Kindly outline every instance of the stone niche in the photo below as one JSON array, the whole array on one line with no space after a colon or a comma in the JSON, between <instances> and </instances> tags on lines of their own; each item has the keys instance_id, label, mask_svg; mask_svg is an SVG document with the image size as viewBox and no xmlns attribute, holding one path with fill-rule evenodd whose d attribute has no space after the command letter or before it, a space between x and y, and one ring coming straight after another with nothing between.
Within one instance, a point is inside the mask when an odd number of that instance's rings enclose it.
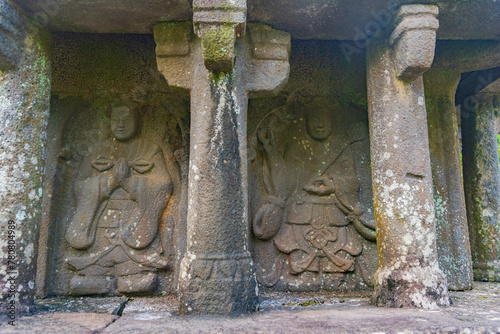
<instances>
[{"instance_id":1,"label":"stone niche","mask_svg":"<svg viewBox=\"0 0 500 334\"><path fill-rule=\"evenodd\" d=\"M97 295L174 293L176 286L176 273L185 245L186 189L188 159L189 117L189 96L171 90L156 68L154 39L148 35L94 35L61 33L54 35L53 82L46 173L44 211L40 247L38 282L38 295Z\"/></svg>"},{"instance_id":2,"label":"stone niche","mask_svg":"<svg viewBox=\"0 0 500 334\"><path fill-rule=\"evenodd\" d=\"M189 159L189 95L168 86L156 68L154 40L150 35L102 35L59 33L54 35L52 95L37 282L38 295L98 295L175 293L180 263L186 248L187 181ZM341 41L292 41L290 81L277 97L250 100L248 116L250 245L259 283L264 287L279 290L304 291L330 290L341 291L370 289L377 264L371 184L365 64L363 51L348 60L342 54Z\"/></svg>"},{"instance_id":3,"label":"stone niche","mask_svg":"<svg viewBox=\"0 0 500 334\"><path fill-rule=\"evenodd\" d=\"M371 184L365 62L363 52L349 60L342 55L341 42L329 41L293 41L289 82L278 97L250 101L248 116L251 251L255 262L257 278L261 285L272 289L286 291L346 291L370 289L377 266L377 258Z\"/></svg>"}]
</instances>

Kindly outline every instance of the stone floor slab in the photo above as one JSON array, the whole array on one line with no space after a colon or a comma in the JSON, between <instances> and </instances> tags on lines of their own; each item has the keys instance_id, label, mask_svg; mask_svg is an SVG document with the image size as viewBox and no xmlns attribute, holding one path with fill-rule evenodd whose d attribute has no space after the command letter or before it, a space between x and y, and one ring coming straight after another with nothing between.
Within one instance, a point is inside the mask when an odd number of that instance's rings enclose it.
<instances>
[{"instance_id":1,"label":"stone floor slab","mask_svg":"<svg viewBox=\"0 0 500 334\"><path fill-rule=\"evenodd\" d=\"M121 333L273 333L283 334L302 333L369 333L376 334L445 333L449 334L500 333L500 283L489 283L475 282L474 290L462 292L451 292L452 307L433 310L381 308L369 305L370 292L351 294L285 293L269 292L261 292L260 312L232 318L224 317L207 317L179 316L176 296L169 296L150 298L131 298L125 305L121 316L105 313L112 308L95 307L96 313L75 313L88 308L84 304L99 301L106 306L106 298L90 298L81 303L79 308L73 306L73 313L47 313L47 310L34 316L17 319L15 329L3 323L0 327L0 333ZM115 305L117 301L110 297L107 304Z\"/></svg>"},{"instance_id":2,"label":"stone floor slab","mask_svg":"<svg viewBox=\"0 0 500 334\"><path fill-rule=\"evenodd\" d=\"M38 334L62 334L99 333L117 319L120 317L116 315L91 313L55 313L51 314L38 314L33 316L23 317L15 321L15 327L2 322L0 326L0 333L5 334L15 333Z\"/></svg>"}]
</instances>

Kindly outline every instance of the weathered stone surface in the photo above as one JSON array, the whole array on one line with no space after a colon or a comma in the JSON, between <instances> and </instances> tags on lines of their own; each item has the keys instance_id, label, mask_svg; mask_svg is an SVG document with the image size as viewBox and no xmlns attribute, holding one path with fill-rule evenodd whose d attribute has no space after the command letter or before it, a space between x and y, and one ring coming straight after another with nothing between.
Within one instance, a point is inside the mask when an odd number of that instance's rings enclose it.
<instances>
[{"instance_id":1,"label":"weathered stone surface","mask_svg":"<svg viewBox=\"0 0 500 334\"><path fill-rule=\"evenodd\" d=\"M252 162L252 172L257 174L251 188L261 206L253 209L252 229L255 244L254 249L259 282L265 286L281 290L304 291L361 289L372 285L374 266L369 259L370 241L375 241L375 230L372 210L369 205L361 204L359 175L354 165L354 157L368 135L361 122L345 126L354 120L349 115L357 114L357 110L343 107L324 97L315 97L291 102L284 106L285 112L279 108L267 113L255 128L251 141L255 157ZM260 184L264 184L264 191L259 191Z\"/></svg>"},{"instance_id":2,"label":"weathered stone surface","mask_svg":"<svg viewBox=\"0 0 500 334\"><path fill-rule=\"evenodd\" d=\"M370 156L368 126L368 114L366 108L366 78L364 54L354 57L349 62L342 54L339 41L294 41L290 63L290 79L278 97L250 100L248 117L250 213L252 219L251 250L256 266L257 278L263 290L282 291L342 291L370 289L377 264L377 252L375 243L360 235L356 228L366 232L369 239L374 229L348 221L356 215L344 214L341 210L346 210L344 206L334 204L337 197L357 212L368 226L374 224L369 160ZM303 237L308 228L322 241L326 241L325 249L336 256L345 256L348 262L354 259L354 270L335 268L324 252ZM323 121L318 125L321 131L330 128L330 134L324 139L317 140L309 135L306 126L306 115L320 115ZM334 183L334 194L317 195L303 190L316 178ZM312 260L310 267L298 272L292 270L291 261L296 265L302 256ZM339 248L348 248L350 242L360 253L354 257ZM323 232L330 232L341 237L335 241L325 240ZM274 150L275 154L266 154L266 149ZM270 235L262 234L266 230L276 233ZM342 240L346 230L349 240ZM296 235L290 234L291 230L299 231ZM274 175L271 179L269 169Z\"/></svg>"},{"instance_id":3,"label":"weathered stone surface","mask_svg":"<svg viewBox=\"0 0 500 334\"><path fill-rule=\"evenodd\" d=\"M247 98L242 71L245 63L246 44L236 43L240 54L233 72L226 74L213 75L206 69L201 57L201 41L196 39L194 47L195 67L193 71L193 84L191 92L191 123L192 131L190 157L187 251L181 263L179 285L180 309L185 313L234 314L255 310L257 306L257 293L253 264L248 251L246 164L246 118Z\"/></svg>"},{"instance_id":4,"label":"weathered stone surface","mask_svg":"<svg viewBox=\"0 0 500 334\"><path fill-rule=\"evenodd\" d=\"M484 89L490 86L500 78L500 67L496 67L483 70L466 73L463 74L459 84L455 98L455 104L460 105L460 109L469 113L477 106L477 99L475 95L479 94Z\"/></svg>"},{"instance_id":5,"label":"weathered stone surface","mask_svg":"<svg viewBox=\"0 0 500 334\"><path fill-rule=\"evenodd\" d=\"M53 56L54 67L49 135L47 168L42 226L46 234L40 241L39 269L37 275L38 292L39 296L77 294L140 294L173 293L176 285L176 275L180 261L175 255L185 247L185 216L187 204L187 149L189 142L188 112L189 104L186 95L170 91L166 82L156 70L153 36L128 36L55 34ZM115 106L111 115L113 101L122 101L121 106Z\"/></svg>"},{"instance_id":6,"label":"weathered stone surface","mask_svg":"<svg viewBox=\"0 0 500 334\"><path fill-rule=\"evenodd\" d=\"M432 64L434 55L436 36L436 31L439 26L439 22L436 17L439 11L437 6L419 5L413 5L411 6L401 6L396 13L393 24L396 25L389 38L389 44L394 50L395 63L397 68L397 75L399 79L406 81L413 81L424 73ZM415 45L418 40L418 46Z\"/></svg>"},{"instance_id":7,"label":"weathered stone surface","mask_svg":"<svg viewBox=\"0 0 500 334\"><path fill-rule=\"evenodd\" d=\"M460 156L461 150L458 134L457 115L455 107L455 94L460 78L460 70L446 69L431 69L424 74L425 97L426 101L430 154L432 171L435 213L436 218L437 245L439 265L447 277L448 288L452 290L462 290L471 289L473 279L468 226L467 221Z\"/></svg>"},{"instance_id":8,"label":"weathered stone surface","mask_svg":"<svg viewBox=\"0 0 500 334\"><path fill-rule=\"evenodd\" d=\"M62 334L70 332L73 333L96 333L101 331L115 321L118 317L117 315L89 313L80 313L76 314L72 313L54 313L49 315L37 315L23 318L18 322L17 322L15 327L9 326L2 324L2 333L32 333L36 334L40 333L49 333Z\"/></svg>"},{"instance_id":9,"label":"weathered stone surface","mask_svg":"<svg viewBox=\"0 0 500 334\"><path fill-rule=\"evenodd\" d=\"M10 1L2 0L0 3L1 12L0 10L0 71L5 71L17 68L20 59L22 55L24 44L24 38L26 31L25 23L19 13L17 7L12 5Z\"/></svg>"},{"instance_id":10,"label":"weathered stone surface","mask_svg":"<svg viewBox=\"0 0 500 334\"><path fill-rule=\"evenodd\" d=\"M432 67L438 69L456 69L462 72L466 72L482 70L500 66L500 41L480 40L459 41L441 40L436 42L436 53Z\"/></svg>"},{"instance_id":11,"label":"weathered stone surface","mask_svg":"<svg viewBox=\"0 0 500 334\"><path fill-rule=\"evenodd\" d=\"M76 196L76 210L66 231L65 238L71 248L67 254L66 261L75 274L70 283L70 293L78 295L123 293L132 294L155 293L157 285L157 269L166 269L169 264L169 252L165 252L161 243L167 243L170 250L171 235L159 236L159 219L171 196L173 184L167 168L163 152L159 146L143 138L139 138L141 118L138 105L126 100L113 103L110 116L110 126L112 137L101 140L89 148L79 169L79 173L74 189Z\"/></svg>"},{"instance_id":12,"label":"weathered stone surface","mask_svg":"<svg viewBox=\"0 0 500 334\"><path fill-rule=\"evenodd\" d=\"M246 29L246 15L247 7L246 0L231 1L225 0L193 0L193 21L195 32L202 41L202 52L205 65L209 71L218 72L230 72L234 65L235 51L235 39L244 36Z\"/></svg>"},{"instance_id":13,"label":"weathered stone surface","mask_svg":"<svg viewBox=\"0 0 500 334\"><path fill-rule=\"evenodd\" d=\"M324 293L282 293L272 292L261 294L260 312L245 316L229 318L208 316L200 317L186 317L177 315L177 304L173 297L135 298L126 305L122 316L117 318L108 314L70 313L45 313L32 317L22 317L14 327L1 323L0 330L4 333L66 333L70 331L77 333L134 333L148 331L148 333L232 333L236 332L251 333L259 332L274 333L300 333L321 332L350 333L372 333L376 332L393 333L457 333L462 334L479 333L483 334L497 333L500 329L500 321L498 307L500 300L500 285L496 283L488 283L476 282L474 290L463 292L450 292L453 303L452 307L435 310L381 309L369 305L367 293L336 294ZM98 298L97 303L101 303L115 298Z\"/></svg>"},{"instance_id":14,"label":"weathered stone surface","mask_svg":"<svg viewBox=\"0 0 500 334\"><path fill-rule=\"evenodd\" d=\"M290 56L291 48L291 38L288 33L276 30L268 26L261 24L250 24L248 27L248 33L250 40L249 46L252 55L249 59L249 63L246 69L246 88L250 98L257 98L277 95L283 88L288 81L289 71L289 65L288 60Z\"/></svg>"},{"instance_id":15,"label":"weathered stone surface","mask_svg":"<svg viewBox=\"0 0 500 334\"><path fill-rule=\"evenodd\" d=\"M405 58L415 60L404 64L404 68L417 68L416 72L411 71L409 77L405 76L400 80L401 67L396 62L401 59L389 45L388 37L382 34L370 42L367 54L368 102L370 126L371 155L375 216L379 257L379 268L375 274L375 290L372 303L380 306L399 307L417 307L430 308L449 305L446 277L438 266L436 246L435 221L432 185L424 91L422 74L425 69L420 64L431 65L432 59ZM422 11L425 16L417 16L417 20L426 18L433 9L425 9L418 5L402 6L401 12ZM414 48L433 49L434 45L420 45L420 40L416 39L407 46ZM428 35L428 29L424 28L424 42L434 42ZM428 57L433 57L433 52L420 53ZM411 34L416 37L420 36L417 31ZM403 51L412 52L411 48ZM414 81L407 81L413 77Z\"/></svg>"},{"instance_id":16,"label":"weathered stone surface","mask_svg":"<svg viewBox=\"0 0 500 334\"><path fill-rule=\"evenodd\" d=\"M15 7L9 6L7 2L1 2L2 13L0 19L4 25L6 17L10 17L23 27L19 32L14 25L12 32L19 35L13 45L7 40L0 44L1 51L8 51L21 46L10 65L1 69L0 78L0 194L0 257L2 261L0 265L0 315L2 319L14 320L21 315L28 314L33 311L37 245L41 214L42 185L45 155L46 136L51 82L51 68L48 56L50 52L50 36L46 32L33 27L26 20L23 13Z\"/></svg>"},{"instance_id":17,"label":"weathered stone surface","mask_svg":"<svg viewBox=\"0 0 500 334\"><path fill-rule=\"evenodd\" d=\"M475 99L475 105L462 108L462 127L463 149L464 183L474 271L474 279L486 281L500 281L500 178L497 136L496 119L500 109L500 102L498 96L486 94L476 94Z\"/></svg>"},{"instance_id":18,"label":"weathered stone surface","mask_svg":"<svg viewBox=\"0 0 500 334\"><path fill-rule=\"evenodd\" d=\"M413 333L417 334L431 333L484 334L497 333L500 329L500 321L498 307L500 300L500 285L491 283L479 283L473 291L461 292L452 292L453 306L437 310L382 309L370 306L366 294L340 294L270 293L261 295L260 312L235 318L217 317L178 317L168 304L164 309L149 307L147 312L140 310L127 311L127 306L122 317L103 331L105 333L136 333L146 329L151 333L163 333L167 332L182 333L261 333L309 333L313 332L352 333ZM156 299L151 299L145 306L158 303Z\"/></svg>"},{"instance_id":19,"label":"weathered stone surface","mask_svg":"<svg viewBox=\"0 0 500 334\"><path fill-rule=\"evenodd\" d=\"M99 0L90 2L75 0L42 0L38 1L28 0L20 0L16 3L22 6L35 21L54 30L61 32L104 33L129 33L150 34L155 24L160 21L169 20L192 20L192 13L191 2L183 0L170 0L166 3L162 0L147 0L140 2L133 0Z\"/></svg>"},{"instance_id":20,"label":"weathered stone surface","mask_svg":"<svg viewBox=\"0 0 500 334\"><path fill-rule=\"evenodd\" d=\"M246 119L248 98L245 68L252 61L247 38L238 39L234 46L238 56L230 72L225 74L222 68L226 62L222 58L207 67L204 43L208 40L202 34L200 38L195 38L190 46L191 54L180 57L171 57L167 54L158 53L158 66L171 85L178 85L191 90L191 121L192 135L190 145L189 199L187 229L187 250L181 263L179 283L180 312L187 313L230 314L245 313L256 309L258 300L254 269L248 246L248 217ZM273 57L284 65L276 67L283 72L276 72L280 83L288 78L288 60L280 56ZM170 28L167 23L156 29L156 33L163 33ZM164 36L156 36L154 40L168 42ZM214 38L226 38L220 32ZM186 71L188 75L177 73L179 69ZM213 73L209 70L222 71ZM186 30L191 29L184 24ZM173 29L181 29L172 25ZM170 68L165 64L173 64ZM271 94L276 87L272 87Z\"/></svg>"},{"instance_id":21,"label":"weathered stone surface","mask_svg":"<svg viewBox=\"0 0 500 334\"><path fill-rule=\"evenodd\" d=\"M393 14L392 9L409 2L404 0L387 1L383 0L372 0L368 2L363 0L317 0L248 0L248 22L260 22L288 32L296 39L325 39L358 41L363 44L369 36L387 26ZM131 33L150 34L154 25L162 21L176 21L191 20L194 14L188 0L146 0L139 3L134 0L93 0L91 4L83 0L15 0L33 16L56 31L67 31L105 33ZM494 39L499 40L500 22L498 18L500 8L497 1L491 0L460 1L440 0L425 0L418 3L435 4L440 8L440 28L438 34L439 39ZM365 50L365 44L358 51ZM242 1L231 1L232 4Z\"/></svg>"},{"instance_id":22,"label":"weathered stone surface","mask_svg":"<svg viewBox=\"0 0 500 334\"><path fill-rule=\"evenodd\" d=\"M123 297L105 297L101 298L91 297L79 297L75 298L69 297L56 297L36 300L37 313L53 314L54 313L104 313L116 315L121 315L122 312L129 299L128 297L121 296Z\"/></svg>"}]
</instances>

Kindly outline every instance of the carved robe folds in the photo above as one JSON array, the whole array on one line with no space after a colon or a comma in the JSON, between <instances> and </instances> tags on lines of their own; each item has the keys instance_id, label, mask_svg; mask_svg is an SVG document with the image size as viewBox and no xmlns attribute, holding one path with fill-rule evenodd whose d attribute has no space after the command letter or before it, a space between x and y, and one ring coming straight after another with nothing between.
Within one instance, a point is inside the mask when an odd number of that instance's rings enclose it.
<instances>
[{"instance_id":1,"label":"carved robe folds","mask_svg":"<svg viewBox=\"0 0 500 334\"><path fill-rule=\"evenodd\" d=\"M82 252L79 256L67 257L67 263L77 271L78 275L74 277L71 283L72 293L79 294L113 293L113 283L99 285L98 281L90 286L89 277L94 281L114 276L118 277L117 288L119 292L141 293L152 292L156 286L155 269L167 267L167 260L163 253L163 248L158 234L160 214L172 190L172 182L168 173L162 151L158 146L143 139L133 139L127 142L121 142L114 139L109 139L92 148L88 158L83 164L79 180L75 186L75 194L77 198L77 208L66 234L66 238L71 247Z\"/></svg>"},{"instance_id":2,"label":"carved robe folds","mask_svg":"<svg viewBox=\"0 0 500 334\"><path fill-rule=\"evenodd\" d=\"M331 104L323 99L317 98L306 107L304 114L306 131L301 130L285 147L284 154L280 152L278 143L283 134L277 136L272 128L262 128L257 131L258 151L261 158L260 176L265 188L263 203L254 216L253 227L254 236L267 244L268 253L258 263L258 272L261 283L270 287L280 280L288 283L288 290L292 284L303 290L305 286L335 286L343 283L342 274L359 271L366 285L372 283L363 276L368 270L359 266L356 259L363 251L365 240L375 241L374 225L368 213L364 212L357 197L360 189L353 162L352 144L363 139L357 139L355 134L342 132L335 128L332 118L332 109L340 107ZM269 251L270 242L275 245L276 251ZM272 253L273 265L268 259Z\"/></svg>"}]
</instances>

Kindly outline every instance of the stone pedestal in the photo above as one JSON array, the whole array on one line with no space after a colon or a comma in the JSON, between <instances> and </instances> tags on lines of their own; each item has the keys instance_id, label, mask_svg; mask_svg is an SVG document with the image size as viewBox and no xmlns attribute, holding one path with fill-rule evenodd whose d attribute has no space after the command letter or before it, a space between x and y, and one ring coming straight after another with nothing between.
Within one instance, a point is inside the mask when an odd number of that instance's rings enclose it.
<instances>
[{"instance_id":1,"label":"stone pedestal","mask_svg":"<svg viewBox=\"0 0 500 334\"><path fill-rule=\"evenodd\" d=\"M425 93L429 134L429 141L433 184L439 266L447 276L448 288L452 290L464 290L471 289L473 280L468 227L467 222L460 155L460 145L455 104L455 94L461 75L460 70L444 69L439 70L431 69L424 74Z\"/></svg>"},{"instance_id":2,"label":"stone pedestal","mask_svg":"<svg viewBox=\"0 0 500 334\"><path fill-rule=\"evenodd\" d=\"M463 165L464 169L465 192L468 218L475 280L488 281L500 281L500 179L497 137L498 131L495 124L497 115L500 111L500 98L493 94L479 94L474 97L476 102L474 110L462 110Z\"/></svg>"},{"instance_id":3,"label":"stone pedestal","mask_svg":"<svg viewBox=\"0 0 500 334\"><path fill-rule=\"evenodd\" d=\"M180 312L185 313L212 314L240 314L255 310L258 305L258 293L253 264L248 249L247 136L246 116L248 96L262 96L276 94L288 79L290 40L289 35L261 25L250 27L248 36L235 40L234 49L221 47L228 42L220 31L230 31L228 26L214 28L203 26L205 33L198 31L199 36L193 35L189 23L171 24L167 23L155 26L158 67L170 85L191 90L191 123L187 231L187 250L181 263L179 282ZM215 45L205 39L208 30L218 34L220 39ZM219 47L230 54L216 56L209 51ZM241 33L235 24L232 34Z\"/></svg>"},{"instance_id":4,"label":"stone pedestal","mask_svg":"<svg viewBox=\"0 0 500 334\"><path fill-rule=\"evenodd\" d=\"M35 278L37 245L41 212L42 187L44 166L44 150L46 139L46 127L49 110L50 84L50 63L48 59L50 36L42 34L40 30L30 24L22 12L5 0L0 0L0 7L0 86L0 201L0 279L2 292L0 298L0 318L12 321L21 315L28 314L34 310Z\"/></svg>"},{"instance_id":5,"label":"stone pedestal","mask_svg":"<svg viewBox=\"0 0 500 334\"><path fill-rule=\"evenodd\" d=\"M367 74L373 192L379 257L379 268L375 275L375 290L372 302L377 306L430 308L449 305L446 277L439 268L437 258L435 222L425 100L422 74L431 66L433 60L438 11L437 7L428 5L403 5L397 12L393 23L395 27L390 36L382 34L370 41L367 53Z\"/></svg>"}]
</instances>

